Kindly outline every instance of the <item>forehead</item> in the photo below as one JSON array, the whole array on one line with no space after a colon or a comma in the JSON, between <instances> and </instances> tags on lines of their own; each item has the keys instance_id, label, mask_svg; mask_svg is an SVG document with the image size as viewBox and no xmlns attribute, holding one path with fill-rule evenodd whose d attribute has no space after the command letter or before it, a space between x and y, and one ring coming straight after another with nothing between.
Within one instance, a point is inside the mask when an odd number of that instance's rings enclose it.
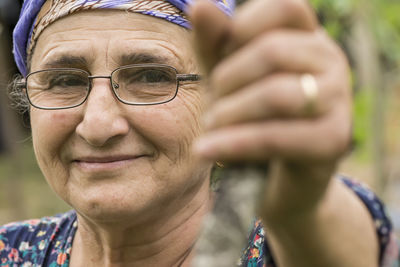
<instances>
[{"instance_id":1,"label":"forehead","mask_svg":"<svg viewBox=\"0 0 400 267\"><path fill-rule=\"evenodd\" d=\"M186 68L193 64L194 54L191 43L191 33L187 29L161 19L150 16L116 10L94 10L76 13L61 19L48 26L40 36L33 52L31 64L31 71L42 69L56 61L60 63L62 58L74 58L80 64L87 64L87 68L96 68L100 66L113 68L122 65L144 62L129 62L129 60L157 60L161 63L170 64L179 69Z\"/></svg>"}]
</instances>

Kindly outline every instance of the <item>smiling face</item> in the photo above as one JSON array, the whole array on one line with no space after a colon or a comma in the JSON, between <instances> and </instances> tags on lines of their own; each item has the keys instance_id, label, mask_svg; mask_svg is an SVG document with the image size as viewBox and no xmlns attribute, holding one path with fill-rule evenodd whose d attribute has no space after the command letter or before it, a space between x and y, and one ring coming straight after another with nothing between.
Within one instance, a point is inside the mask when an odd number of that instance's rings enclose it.
<instances>
[{"instance_id":1,"label":"smiling face","mask_svg":"<svg viewBox=\"0 0 400 267\"><path fill-rule=\"evenodd\" d=\"M83 215L99 220L117 220L132 217L146 219L181 208L192 199L207 197L208 187L209 166L198 166L191 155L190 147L194 138L200 134L201 128L199 121L202 110L201 98L202 89L197 82L185 82L180 85L177 97L172 101L164 104L151 106L129 106L118 101L112 92L109 79L99 78L92 81L92 91L84 104L75 108L63 110L43 110L31 108L31 120L33 143L38 163L48 182L56 193ZM41 34L32 56L31 72L49 68L62 68L71 67L86 70L92 75L109 75L115 69L123 65L139 63L162 63L175 67L179 73L198 73L190 40L190 32L174 24L149 16L118 11L104 10L77 13L54 22Z\"/></svg>"}]
</instances>

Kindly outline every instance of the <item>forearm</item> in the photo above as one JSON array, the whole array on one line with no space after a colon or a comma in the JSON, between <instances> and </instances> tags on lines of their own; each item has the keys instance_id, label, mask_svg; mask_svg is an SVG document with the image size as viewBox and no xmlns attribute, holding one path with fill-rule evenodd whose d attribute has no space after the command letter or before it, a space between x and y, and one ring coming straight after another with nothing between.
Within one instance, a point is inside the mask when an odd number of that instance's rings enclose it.
<instances>
[{"instance_id":1,"label":"forearm","mask_svg":"<svg viewBox=\"0 0 400 267\"><path fill-rule=\"evenodd\" d=\"M267 238L271 246L272 251L279 267L311 267L331 267L353 267L357 266L370 267L374 267L378 266L378 242L372 219L366 208L353 192L352 192L338 180L334 178L328 187L325 196L315 208L313 211L306 212L303 216L300 215L283 222L275 223L265 222L266 226Z\"/></svg>"},{"instance_id":2,"label":"forearm","mask_svg":"<svg viewBox=\"0 0 400 267\"><path fill-rule=\"evenodd\" d=\"M368 267L377 266L378 258L377 240L372 221L366 209L356 196L331 179L338 161L347 151L351 135L351 93L348 63L341 49L321 31L314 13L306 1L290 0L275 1L253 1L239 9L231 21L212 8L208 1L199 1L196 8L192 10L192 18L198 55L207 74L209 88L206 119L206 132L194 143L194 151L201 158L211 161L236 162L270 162L273 170L275 161L280 161L283 173L268 178L258 215L263 219L279 267L301 266Z\"/></svg>"}]
</instances>

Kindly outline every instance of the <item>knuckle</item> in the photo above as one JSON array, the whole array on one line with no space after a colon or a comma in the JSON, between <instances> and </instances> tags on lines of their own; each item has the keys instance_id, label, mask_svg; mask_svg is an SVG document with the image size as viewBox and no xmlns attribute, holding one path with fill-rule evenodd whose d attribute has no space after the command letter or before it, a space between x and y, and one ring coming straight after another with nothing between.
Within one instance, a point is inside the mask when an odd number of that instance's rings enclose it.
<instances>
[{"instance_id":1,"label":"knuckle","mask_svg":"<svg viewBox=\"0 0 400 267\"><path fill-rule=\"evenodd\" d=\"M330 83L325 86L330 86L332 93L328 96L332 99L336 99L343 100L348 97L350 97L350 92L351 90L350 85L350 81L351 80L347 79L346 75L331 75L331 76L328 80ZM340 81L339 79L338 81L337 77L341 77Z\"/></svg>"},{"instance_id":2,"label":"knuckle","mask_svg":"<svg viewBox=\"0 0 400 267\"><path fill-rule=\"evenodd\" d=\"M281 135L277 134L278 132L279 134L279 128L275 125L269 125L266 123L260 132L259 140L260 148L270 155L276 155L280 152L282 144L282 139Z\"/></svg>"},{"instance_id":3,"label":"knuckle","mask_svg":"<svg viewBox=\"0 0 400 267\"><path fill-rule=\"evenodd\" d=\"M348 58L347 57L345 53L341 47L324 32L316 32L316 36L315 41L316 45L322 49L322 53L321 54L326 61L327 62L329 67L331 67L333 62L340 66L345 67L349 66Z\"/></svg>"},{"instance_id":4,"label":"knuckle","mask_svg":"<svg viewBox=\"0 0 400 267\"><path fill-rule=\"evenodd\" d=\"M351 98L351 88L350 73L347 67L341 64L337 64L333 63L331 67L325 74L320 76L320 81L321 91L323 95L323 99L325 99L324 103L332 103L330 104L336 103L339 101L345 103L342 101L349 101ZM320 104L323 105L322 101ZM340 77L340 79L337 78Z\"/></svg>"},{"instance_id":5,"label":"knuckle","mask_svg":"<svg viewBox=\"0 0 400 267\"><path fill-rule=\"evenodd\" d=\"M221 88L226 80L227 77L226 72L225 65L223 64L218 64L213 70L210 74L209 80L212 87L217 88Z\"/></svg>"},{"instance_id":6,"label":"knuckle","mask_svg":"<svg viewBox=\"0 0 400 267\"><path fill-rule=\"evenodd\" d=\"M217 101L212 110L213 117L208 120L212 122L212 125L214 125L218 127L234 123L238 116L235 114L235 110L233 109L231 104L225 100L222 99Z\"/></svg>"},{"instance_id":7,"label":"knuckle","mask_svg":"<svg viewBox=\"0 0 400 267\"><path fill-rule=\"evenodd\" d=\"M335 67L347 71L349 67L349 63L346 55L345 54L338 45L332 41L331 41L323 47L326 47L327 53L326 51L325 56L327 63L331 63L326 65L328 65L328 67L332 67L332 65L337 66Z\"/></svg>"},{"instance_id":8,"label":"knuckle","mask_svg":"<svg viewBox=\"0 0 400 267\"><path fill-rule=\"evenodd\" d=\"M292 114L295 112L295 108L294 101L292 101L290 97L286 97L288 96L283 92L286 90L281 90L276 93L276 94L273 100L274 101L268 101L270 99L266 99L268 102L269 108L274 110L274 113L281 114Z\"/></svg>"},{"instance_id":9,"label":"knuckle","mask_svg":"<svg viewBox=\"0 0 400 267\"><path fill-rule=\"evenodd\" d=\"M274 115L279 116L294 116L303 109L304 105L302 101L298 101L304 96L300 90L293 90L293 86L297 84L297 77L288 76L286 73L277 73L271 75L268 79L266 84L266 88L263 93L263 97L265 104L266 108Z\"/></svg>"},{"instance_id":10,"label":"knuckle","mask_svg":"<svg viewBox=\"0 0 400 267\"><path fill-rule=\"evenodd\" d=\"M270 32L272 33L264 34L263 36L258 43L258 45L257 50L258 48L260 58L266 62L266 64L273 65L277 64L282 57L282 53L285 53L286 49L286 46L282 34L278 32Z\"/></svg>"},{"instance_id":11,"label":"knuckle","mask_svg":"<svg viewBox=\"0 0 400 267\"><path fill-rule=\"evenodd\" d=\"M277 108L279 108L288 115L294 116L298 113L304 108L304 104L301 100L299 101L295 99L301 99L303 95L301 91L297 90L293 90L291 82L286 84L282 83L281 87L277 85L276 88L278 99L277 104L278 104Z\"/></svg>"},{"instance_id":12,"label":"knuckle","mask_svg":"<svg viewBox=\"0 0 400 267\"><path fill-rule=\"evenodd\" d=\"M324 128L325 137L322 141L321 147L323 152L322 156L327 159L338 158L344 154L347 151L351 136L350 133L350 124L346 122L348 120L334 120L327 124Z\"/></svg>"},{"instance_id":13,"label":"knuckle","mask_svg":"<svg viewBox=\"0 0 400 267\"><path fill-rule=\"evenodd\" d=\"M306 13L307 8L306 4L304 0L282 0L278 2L280 2L282 10L285 10L286 15L291 18L297 18L302 15Z\"/></svg>"}]
</instances>

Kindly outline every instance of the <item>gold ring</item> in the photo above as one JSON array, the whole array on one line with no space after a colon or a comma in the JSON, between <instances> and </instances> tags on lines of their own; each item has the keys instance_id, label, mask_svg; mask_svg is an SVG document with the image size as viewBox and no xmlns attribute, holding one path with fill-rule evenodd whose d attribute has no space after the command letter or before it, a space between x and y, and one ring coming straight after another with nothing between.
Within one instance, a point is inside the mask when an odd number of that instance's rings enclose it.
<instances>
[{"instance_id":1,"label":"gold ring","mask_svg":"<svg viewBox=\"0 0 400 267\"><path fill-rule=\"evenodd\" d=\"M313 75L306 73L308 74L305 74L301 75L300 79L301 87L302 88L305 99L305 109L308 114L313 112L315 111L316 101L318 96L319 90L316 79Z\"/></svg>"}]
</instances>

